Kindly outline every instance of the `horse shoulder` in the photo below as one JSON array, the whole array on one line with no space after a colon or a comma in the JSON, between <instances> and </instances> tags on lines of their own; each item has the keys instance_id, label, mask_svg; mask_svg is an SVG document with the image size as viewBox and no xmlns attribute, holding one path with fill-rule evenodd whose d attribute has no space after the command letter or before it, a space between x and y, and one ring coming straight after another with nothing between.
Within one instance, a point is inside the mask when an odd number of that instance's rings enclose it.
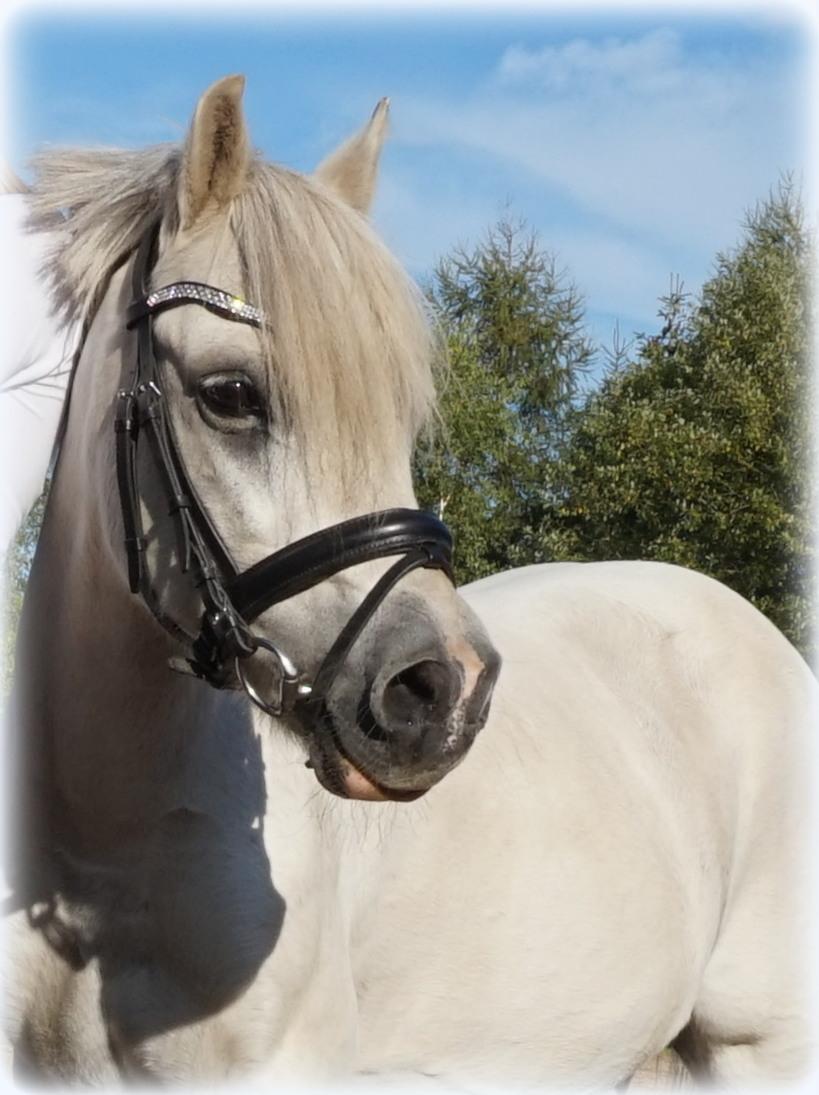
<instances>
[{"instance_id":1,"label":"horse shoulder","mask_svg":"<svg viewBox=\"0 0 819 1095\"><path fill-rule=\"evenodd\" d=\"M540 656L564 660L581 649L598 658L601 671L630 664L637 670L661 664L687 688L710 687L714 699L735 689L751 689L755 695L767 690L777 701L804 705L816 691L816 683L806 664L777 628L750 603L723 584L696 571L673 565L646 561L620 562L543 564L507 571L463 587L461 592L483 618L489 630L500 635L507 654L516 659L522 649L533 646Z\"/></svg>"},{"instance_id":2,"label":"horse shoulder","mask_svg":"<svg viewBox=\"0 0 819 1095\"><path fill-rule=\"evenodd\" d=\"M787 929L776 923L782 893L794 895L793 909L806 905L797 898L809 869L807 841L813 816L811 780L819 687L805 662L778 629L746 600L715 580L685 568L650 562L544 565L508 572L467 587L463 592L484 620L505 660L493 717L499 722L486 728L499 747L505 737L519 750L534 738L552 758L566 756L576 761L562 770L571 777L572 796L593 803L610 800L609 781L621 784L623 808L640 812L687 878L701 932L721 931L750 904L758 926L761 906L769 908L768 933L784 939L801 930L791 916ZM753 929L753 946L768 955L771 950Z\"/></svg>"}]
</instances>

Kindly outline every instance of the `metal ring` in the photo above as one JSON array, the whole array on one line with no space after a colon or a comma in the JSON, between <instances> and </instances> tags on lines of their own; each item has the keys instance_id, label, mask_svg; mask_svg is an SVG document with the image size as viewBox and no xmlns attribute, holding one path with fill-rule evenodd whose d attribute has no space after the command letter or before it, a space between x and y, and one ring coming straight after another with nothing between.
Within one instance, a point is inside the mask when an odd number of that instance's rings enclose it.
<instances>
[{"instance_id":1,"label":"metal ring","mask_svg":"<svg viewBox=\"0 0 819 1095\"><path fill-rule=\"evenodd\" d=\"M278 700L276 705L265 700L246 678L243 665L250 658L241 658L237 655L234 659L235 672L243 688L253 703L268 714L278 716L290 709L299 698L308 696L312 688L306 684L299 684L299 673L291 659L270 640L254 635L257 650L261 648L273 654L279 667Z\"/></svg>"}]
</instances>

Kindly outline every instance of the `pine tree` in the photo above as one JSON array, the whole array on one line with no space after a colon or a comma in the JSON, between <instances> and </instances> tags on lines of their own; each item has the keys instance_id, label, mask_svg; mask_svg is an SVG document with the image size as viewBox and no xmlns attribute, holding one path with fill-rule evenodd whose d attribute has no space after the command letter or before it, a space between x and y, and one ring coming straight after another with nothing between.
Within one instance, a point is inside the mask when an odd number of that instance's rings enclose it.
<instances>
[{"instance_id":1,"label":"pine tree","mask_svg":"<svg viewBox=\"0 0 819 1095\"><path fill-rule=\"evenodd\" d=\"M746 219L744 237L736 251L718 257L715 272L696 301L690 301L676 285L662 301L660 336L641 336L634 359L611 373L582 409L561 460L559 501L542 523L540 540L543 557L588 559L611 558L657 559L693 567L720 579L756 604L805 652L810 648L813 542L810 518L810 357L811 243L794 189L787 180Z\"/></svg>"},{"instance_id":2,"label":"pine tree","mask_svg":"<svg viewBox=\"0 0 819 1095\"><path fill-rule=\"evenodd\" d=\"M534 235L523 224L502 220L473 251L458 250L437 266L429 295L447 338L449 369L441 400L441 429L417 452L416 484L421 504L443 513L454 532L459 580L466 581L533 560L532 531L551 487L551 474L570 409L593 350L582 329L583 309L575 288L565 283Z\"/></svg>"}]
</instances>

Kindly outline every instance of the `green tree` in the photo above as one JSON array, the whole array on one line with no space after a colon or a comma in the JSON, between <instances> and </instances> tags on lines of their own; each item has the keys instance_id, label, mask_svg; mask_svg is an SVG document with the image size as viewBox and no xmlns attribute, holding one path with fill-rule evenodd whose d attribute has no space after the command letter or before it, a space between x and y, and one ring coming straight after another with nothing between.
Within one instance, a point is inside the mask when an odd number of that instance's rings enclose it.
<instances>
[{"instance_id":1,"label":"green tree","mask_svg":"<svg viewBox=\"0 0 819 1095\"><path fill-rule=\"evenodd\" d=\"M467 581L516 564L533 561L533 523L551 489L551 474L566 420L593 349L582 331L583 311L576 290L561 279L551 257L542 252L536 236L522 224L503 220L471 251L459 249L437 266L429 294L447 340L448 372L441 396L441 426L417 452L415 467L419 503L444 514L455 535L459 580Z\"/></svg>"},{"instance_id":2,"label":"green tree","mask_svg":"<svg viewBox=\"0 0 819 1095\"><path fill-rule=\"evenodd\" d=\"M539 538L544 558L646 558L678 563L711 574L744 595L771 618L799 648L808 652L811 628L811 566L813 555L809 500L810 444L811 241L804 226L800 200L787 180L746 219L744 238L735 252L718 256L715 273L696 302L688 301L677 284L663 300L661 335L640 337L634 359L612 371L582 409L561 460L559 500L544 517Z\"/></svg>"}]
</instances>

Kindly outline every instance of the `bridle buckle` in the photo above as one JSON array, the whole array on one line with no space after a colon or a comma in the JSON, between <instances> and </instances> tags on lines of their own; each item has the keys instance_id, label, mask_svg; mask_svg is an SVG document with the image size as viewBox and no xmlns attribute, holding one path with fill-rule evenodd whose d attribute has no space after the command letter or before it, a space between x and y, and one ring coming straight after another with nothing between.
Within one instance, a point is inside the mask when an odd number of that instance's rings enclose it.
<instances>
[{"instance_id":1,"label":"bridle buckle","mask_svg":"<svg viewBox=\"0 0 819 1095\"><path fill-rule=\"evenodd\" d=\"M311 686L301 681L299 673L291 659L272 641L260 636L255 636L256 650L263 649L272 655L272 662L278 674L275 681L273 702L264 698L246 676L245 665L254 654L244 658L237 655L234 659L234 666L237 678L248 695L255 704L270 715L279 716L286 712L292 711L298 702L307 699L312 691Z\"/></svg>"}]
</instances>

